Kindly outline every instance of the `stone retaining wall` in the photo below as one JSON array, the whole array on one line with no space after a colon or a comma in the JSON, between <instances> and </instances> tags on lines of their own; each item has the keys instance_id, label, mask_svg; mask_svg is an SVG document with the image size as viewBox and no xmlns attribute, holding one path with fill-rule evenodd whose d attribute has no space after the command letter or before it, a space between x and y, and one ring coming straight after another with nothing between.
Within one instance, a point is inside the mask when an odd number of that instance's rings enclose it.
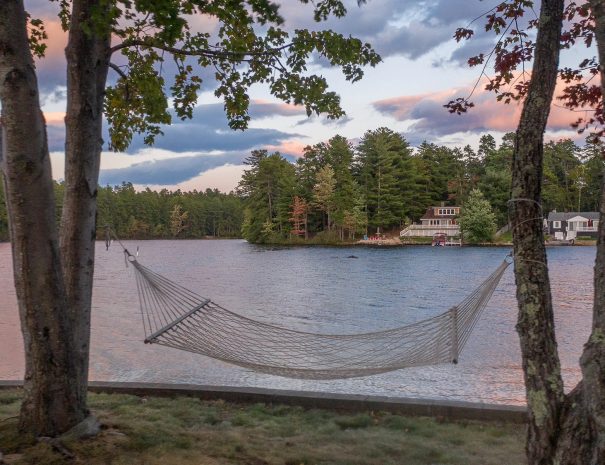
<instances>
[{"instance_id":1,"label":"stone retaining wall","mask_svg":"<svg viewBox=\"0 0 605 465\"><path fill-rule=\"evenodd\" d=\"M236 403L274 403L313 408L318 408L342 411L383 411L412 416L424 416L455 420L472 420L520 423L526 422L526 408L521 406L476 403L459 401L401 398L378 396L270 389L246 387L212 386L201 385L92 381L88 387L91 392L167 397L178 396L191 396L206 400L223 400ZM22 381L0 381L0 389L18 388L22 386Z\"/></svg>"}]
</instances>

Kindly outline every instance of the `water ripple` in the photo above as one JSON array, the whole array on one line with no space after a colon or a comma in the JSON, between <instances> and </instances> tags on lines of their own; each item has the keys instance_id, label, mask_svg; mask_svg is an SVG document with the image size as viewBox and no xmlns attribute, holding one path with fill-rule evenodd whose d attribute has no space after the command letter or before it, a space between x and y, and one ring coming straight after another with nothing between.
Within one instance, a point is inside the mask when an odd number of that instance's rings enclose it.
<instances>
[{"instance_id":1,"label":"water ripple","mask_svg":"<svg viewBox=\"0 0 605 465\"><path fill-rule=\"evenodd\" d=\"M301 330L329 333L349 333L373 331L411 323L440 313L460 301L500 263L508 250L501 248L446 248L414 247L383 249L305 247L297 248L252 246L243 241L139 241L142 263L234 311L262 321ZM121 251L116 245L108 251L99 243L93 302L90 378L96 380L137 381L264 387L422 398L441 398L515 404L525 402L518 339L515 329L516 307L512 270L507 271L462 354L459 365L413 368L366 378L337 381L293 380L255 373L200 356L162 347L144 345L135 284L131 269L125 269ZM596 249L588 247L550 248L548 258L555 309L556 327L566 387L572 387L580 377L578 359L590 328L592 297L592 271ZM0 379L15 379L23 376L23 355L12 275L9 243L0 246Z\"/></svg>"}]
</instances>

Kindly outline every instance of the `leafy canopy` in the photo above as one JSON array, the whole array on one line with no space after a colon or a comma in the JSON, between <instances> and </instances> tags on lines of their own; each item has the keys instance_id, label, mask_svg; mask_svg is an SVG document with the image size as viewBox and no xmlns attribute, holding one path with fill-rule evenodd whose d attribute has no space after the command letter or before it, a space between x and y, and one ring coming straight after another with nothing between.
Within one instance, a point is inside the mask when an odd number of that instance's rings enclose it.
<instances>
[{"instance_id":1,"label":"leafy canopy","mask_svg":"<svg viewBox=\"0 0 605 465\"><path fill-rule=\"evenodd\" d=\"M468 198L464 204L459 219L460 228L465 241L473 243L491 241L495 232L496 226L495 217L490 204L485 198L480 190L474 188L470 193Z\"/></svg>"},{"instance_id":2,"label":"leafy canopy","mask_svg":"<svg viewBox=\"0 0 605 465\"><path fill-rule=\"evenodd\" d=\"M161 125L171 123L172 113L181 119L191 118L203 83L202 70L211 69L217 84L213 94L223 100L227 120L232 129L245 129L249 122L249 89L256 84L267 85L272 95L287 103L304 106L308 115L323 113L333 120L344 115L339 96L330 90L324 77L309 71L310 66L320 60L339 67L347 80L354 82L362 78L364 65L375 66L381 59L370 45L355 38L320 28L316 30L300 29L290 31L286 28L277 3L266 0L103 0L86 30L101 37L110 35L117 41L111 48L111 67L118 75L117 82L107 88L104 112L109 123L110 145L114 150L123 150L128 147L134 134L142 134L146 144L152 144L161 131ZM341 0L298 0L303 4L312 3L313 18L317 23L347 14ZM69 30L69 0L58 0L61 7L60 15L64 29ZM43 54L40 44L43 33L38 22L31 22L31 29L36 32L31 46ZM200 24L210 25L206 31Z\"/></svg>"},{"instance_id":3,"label":"leafy canopy","mask_svg":"<svg viewBox=\"0 0 605 465\"><path fill-rule=\"evenodd\" d=\"M469 40L476 34L473 28L478 21L486 31L494 33L497 38L496 45L490 50L468 58L468 67L481 67L480 76L469 96L455 98L444 106L452 113L463 114L473 107L472 97L481 80L485 78L485 90L495 93L498 101L509 103L521 100L526 97L531 76L530 64L534 56L535 46L535 32L540 22L533 0L504 0L475 18L468 26L456 30L454 37L457 41ZM562 92L557 98L562 106L581 115L570 125L581 133L590 128L592 138L601 138L604 134L605 115L603 111L601 85L598 79L599 65L597 57L592 55L594 51L595 25L593 14L587 2L576 0L567 1L564 12L564 26L561 36L560 45L562 49L571 49L580 46L576 54L579 58L576 67L562 67L559 71L559 79L564 85ZM493 64L493 75L487 72L489 63Z\"/></svg>"}]
</instances>

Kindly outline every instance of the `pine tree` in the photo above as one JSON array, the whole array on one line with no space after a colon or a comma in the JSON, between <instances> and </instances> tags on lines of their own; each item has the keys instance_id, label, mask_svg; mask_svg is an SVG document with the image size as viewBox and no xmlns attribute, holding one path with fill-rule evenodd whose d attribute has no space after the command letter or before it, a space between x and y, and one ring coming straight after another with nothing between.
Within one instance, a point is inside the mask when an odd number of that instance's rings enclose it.
<instances>
[{"instance_id":1,"label":"pine tree","mask_svg":"<svg viewBox=\"0 0 605 465\"><path fill-rule=\"evenodd\" d=\"M329 164L319 170L316 177L316 183L313 189L313 203L315 207L326 215L327 222L325 224L327 229L331 230L332 219L331 215L334 208L334 196L336 185L336 180L334 176L334 170Z\"/></svg>"},{"instance_id":2,"label":"pine tree","mask_svg":"<svg viewBox=\"0 0 605 465\"><path fill-rule=\"evenodd\" d=\"M380 128L374 131L366 132L356 150L354 165L354 174L360 186L369 226L377 230L400 225L404 217L411 211L410 202L417 192L420 185L419 179L414 172L415 164L412 159L410 147L402 136L386 128Z\"/></svg>"},{"instance_id":3,"label":"pine tree","mask_svg":"<svg viewBox=\"0 0 605 465\"><path fill-rule=\"evenodd\" d=\"M512 156L513 156L515 133L508 133L503 136L501 144L498 148L491 144L491 139L480 151L484 156L483 160L484 172L482 177L478 184L477 188L481 191L492 207L496 216L496 223L501 226L508 223L508 201L510 197Z\"/></svg>"},{"instance_id":4,"label":"pine tree","mask_svg":"<svg viewBox=\"0 0 605 465\"><path fill-rule=\"evenodd\" d=\"M441 202L445 202L456 203L450 197L450 180L463 178L464 168L464 163L461 154L457 151L444 146L440 146L425 141L419 146L417 156L423 160L428 180L426 187L426 191L430 199L430 204L437 204Z\"/></svg>"},{"instance_id":5,"label":"pine tree","mask_svg":"<svg viewBox=\"0 0 605 465\"><path fill-rule=\"evenodd\" d=\"M277 152L270 155L265 151L254 151L251 156L246 160L251 167L243 176L238 186L238 192L244 197L246 211L242 228L242 236L252 242L264 242L271 241L273 234L279 234L282 238L288 235L290 228L290 205L295 194L296 179L294 166Z\"/></svg>"},{"instance_id":6,"label":"pine tree","mask_svg":"<svg viewBox=\"0 0 605 465\"><path fill-rule=\"evenodd\" d=\"M578 156L579 148L569 139L547 142L544 147L543 178L543 189L542 194L543 208L546 213L554 208L568 211L579 210L579 187L578 182L583 183L583 166Z\"/></svg>"},{"instance_id":7,"label":"pine tree","mask_svg":"<svg viewBox=\"0 0 605 465\"><path fill-rule=\"evenodd\" d=\"M603 158L605 151L605 144L598 140L596 140L592 137L587 137L585 146L578 155L580 158L584 167L584 187L582 191L582 211L599 211L600 194L605 165Z\"/></svg>"},{"instance_id":8,"label":"pine tree","mask_svg":"<svg viewBox=\"0 0 605 465\"><path fill-rule=\"evenodd\" d=\"M337 135L329 140L325 147L326 158L334 171L335 188L333 199L333 212L332 216L334 225L339 228L340 238L344 240L344 223L345 215L353 210L355 204L357 192L357 186L351 171L351 166L353 158L353 151L349 142L344 137Z\"/></svg>"}]
</instances>

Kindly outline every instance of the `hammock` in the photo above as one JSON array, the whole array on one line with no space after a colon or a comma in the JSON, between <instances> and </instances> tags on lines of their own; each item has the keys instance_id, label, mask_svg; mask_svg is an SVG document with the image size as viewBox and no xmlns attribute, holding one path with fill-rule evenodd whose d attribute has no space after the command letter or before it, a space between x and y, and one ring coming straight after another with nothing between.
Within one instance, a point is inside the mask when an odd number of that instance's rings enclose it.
<instances>
[{"instance_id":1,"label":"hammock","mask_svg":"<svg viewBox=\"0 0 605 465\"><path fill-rule=\"evenodd\" d=\"M465 345L482 311L486 306L509 263L506 259L493 273L459 304L439 315L408 325L381 331L358 334L317 334L287 329L253 320L223 308L208 298L203 297L173 282L139 263L126 249L125 254L134 267L145 334L145 343L156 344L200 354L238 366L269 374L302 379L336 379L366 376L411 367L457 362L459 354Z\"/></svg>"}]
</instances>

